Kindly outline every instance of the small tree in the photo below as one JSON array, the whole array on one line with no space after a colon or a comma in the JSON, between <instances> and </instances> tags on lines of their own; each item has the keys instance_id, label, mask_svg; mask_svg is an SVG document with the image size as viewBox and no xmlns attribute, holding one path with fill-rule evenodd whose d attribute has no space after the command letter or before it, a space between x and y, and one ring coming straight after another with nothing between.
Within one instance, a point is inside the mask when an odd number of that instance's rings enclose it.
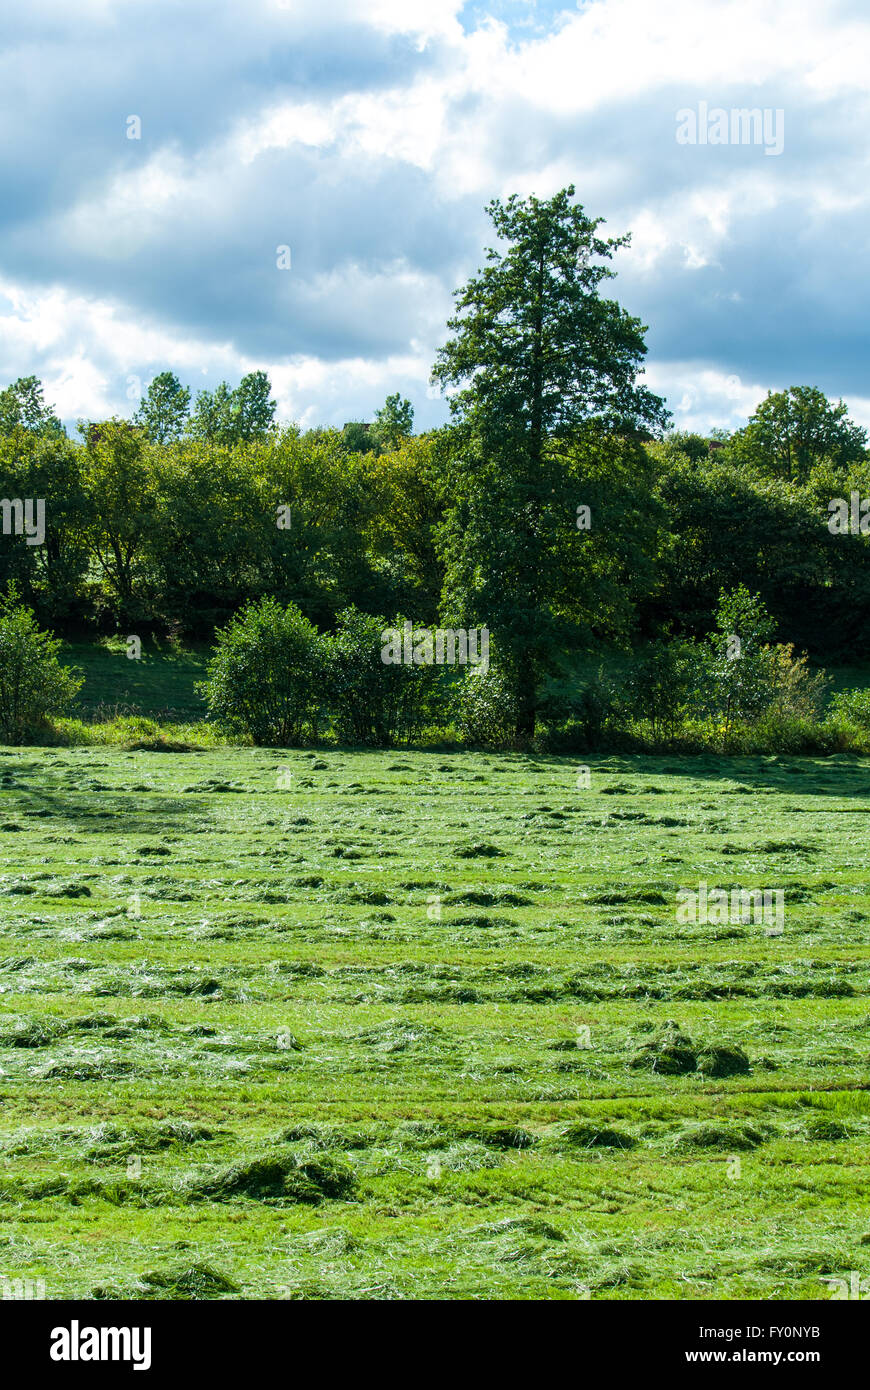
<instances>
[{"instance_id":1,"label":"small tree","mask_svg":"<svg viewBox=\"0 0 870 1390\"><path fill-rule=\"evenodd\" d=\"M810 669L807 654L797 652L792 644L776 644L769 653L771 681L771 711L780 718L795 718L816 721L821 717L831 680L824 671L814 671Z\"/></svg>"},{"instance_id":2,"label":"small tree","mask_svg":"<svg viewBox=\"0 0 870 1390\"><path fill-rule=\"evenodd\" d=\"M82 477L87 518L85 534L90 551L100 568L109 603L119 624L136 621L148 612L148 569L147 560L148 538L152 531L159 501L155 473L155 456L142 429L124 420L113 419L105 422L78 426L85 436L85 448L82 454Z\"/></svg>"},{"instance_id":3,"label":"small tree","mask_svg":"<svg viewBox=\"0 0 870 1390\"><path fill-rule=\"evenodd\" d=\"M765 644L772 632L774 624L758 594L751 595L743 584L729 593L721 592L717 615L717 631L710 635L707 648L710 678L710 697L723 726L723 740L727 746L737 720L759 715L773 701L774 687L770 650Z\"/></svg>"},{"instance_id":4,"label":"small tree","mask_svg":"<svg viewBox=\"0 0 870 1390\"><path fill-rule=\"evenodd\" d=\"M362 454L377 451L377 443L372 434L372 428L369 424L358 421L351 421L344 425L341 436L343 444L349 452Z\"/></svg>"},{"instance_id":5,"label":"small tree","mask_svg":"<svg viewBox=\"0 0 870 1390\"><path fill-rule=\"evenodd\" d=\"M830 702L829 718L833 721L853 725L864 731L870 732L870 690L860 688L841 691L834 695Z\"/></svg>"},{"instance_id":6,"label":"small tree","mask_svg":"<svg viewBox=\"0 0 870 1390\"><path fill-rule=\"evenodd\" d=\"M486 670L479 668L468 668L461 680L457 681L452 691L451 710L456 731L463 742L472 746L508 748L515 743L518 706L512 683L499 669L492 667Z\"/></svg>"},{"instance_id":7,"label":"small tree","mask_svg":"<svg viewBox=\"0 0 870 1390\"><path fill-rule=\"evenodd\" d=\"M20 603L15 584L10 584L4 597L0 597L0 736L4 742L18 744L47 724L50 717L64 713L83 684L83 677L76 671L62 665L57 658L61 642L38 628L33 611Z\"/></svg>"},{"instance_id":8,"label":"small tree","mask_svg":"<svg viewBox=\"0 0 870 1390\"><path fill-rule=\"evenodd\" d=\"M371 433L377 446L382 450L396 449L413 434L414 411L411 401L401 398L397 392L387 397L384 407L375 411L375 422L372 427Z\"/></svg>"},{"instance_id":9,"label":"small tree","mask_svg":"<svg viewBox=\"0 0 870 1390\"><path fill-rule=\"evenodd\" d=\"M19 431L62 439L65 435L64 427L51 406L45 405L42 383L36 376L18 379L0 393L0 436L13 436Z\"/></svg>"},{"instance_id":10,"label":"small tree","mask_svg":"<svg viewBox=\"0 0 870 1390\"><path fill-rule=\"evenodd\" d=\"M176 375L169 370L156 375L151 381L144 396L132 418L134 423L142 427L152 442L163 444L180 436L188 422L191 394L190 389L183 386Z\"/></svg>"},{"instance_id":11,"label":"small tree","mask_svg":"<svg viewBox=\"0 0 870 1390\"><path fill-rule=\"evenodd\" d=\"M846 404L841 400L834 406L819 388L793 386L782 392L770 392L751 417L747 425L733 436L728 446L731 457L740 464L765 474L799 482L807 481L814 466L826 460L840 470L865 460L867 445L867 431L850 419Z\"/></svg>"},{"instance_id":12,"label":"small tree","mask_svg":"<svg viewBox=\"0 0 870 1390\"><path fill-rule=\"evenodd\" d=\"M243 377L238 387L232 391L224 380L213 391L203 390L198 393L188 427L191 437L215 444L231 445L265 440L274 426L274 418L277 406L271 395L271 384L265 371L255 371Z\"/></svg>"},{"instance_id":13,"label":"small tree","mask_svg":"<svg viewBox=\"0 0 870 1390\"><path fill-rule=\"evenodd\" d=\"M210 715L226 733L248 735L257 745L290 746L317 732L323 697L327 642L293 604L283 607L274 599L269 597L249 606L217 634L217 645L201 687L207 701Z\"/></svg>"}]
</instances>

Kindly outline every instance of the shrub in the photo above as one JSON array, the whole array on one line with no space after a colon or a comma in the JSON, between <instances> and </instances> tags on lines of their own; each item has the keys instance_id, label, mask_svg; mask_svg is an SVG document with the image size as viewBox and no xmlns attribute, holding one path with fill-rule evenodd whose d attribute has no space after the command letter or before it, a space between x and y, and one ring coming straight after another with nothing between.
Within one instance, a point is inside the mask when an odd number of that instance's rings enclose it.
<instances>
[{"instance_id":1,"label":"shrub","mask_svg":"<svg viewBox=\"0 0 870 1390\"><path fill-rule=\"evenodd\" d=\"M710 707L721 721L724 745L728 745L735 727L740 721L757 717L772 701L771 667L764 641L772 632L773 624L758 595L754 596L742 585L731 593L721 592L717 615L717 631L710 636L706 647L698 652L707 669L707 699Z\"/></svg>"},{"instance_id":2,"label":"shrub","mask_svg":"<svg viewBox=\"0 0 870 1390\"><path fill-rule=\"evenodd\" d=\"M732 752L743 755L776 754L787 756L810 755L825 755L840 751L848 751L852 741L842 736L829 725L818 723L810 719L778 714L774 709L768 709L751 725L736 727L732 732L729 747Z\"/></svg>"},{"instance_id":3,"label":"shrub","mask_svg":"<svg viewBox=\"0 0 870 1390\"><path fill-rule=\"evenodd\" d=\"M20 603L17 588L12 583L0 601L0 738L7 743L20 743L28 736L46 727L51 716L62 714L83 685L83 676L77 671L62 665L57 658L61 642L38 628L33 611Z\"/></svg>"},{"instance_id":4,"label":"shrub","mask_svg":"<svg viewBox=\"0 0 870 1390\"><path fill-rule=\"evenodd\" d=\"M743 740L757 729L763 746L782 747L783 751L811 751L806 746L808 730L819 727L817 722L824 702L828 678L824 672L811 672L806 655L797 655L792 645L765 645L763 640L771 634L773 624L758 595L751 596L743 585L729 594L721 593L717 619L718 630L698 652L708 672L706 699L699 699L717 718L725 747L732 747L743 726Z\"/></svg>"},{"instance_id":5,"label":"shrub","mask_svg":"<svg viewBox=\"0 0 870 1390\"><path fill-rule=\"evenodd\" d=\"M383 634L388 628L401 629L404 621L399 617L389 624L380 616L368 615L352 607L339 614L337 630L331 642L328 675L328 692L339 737L349 742L386 747L398 742L409 742L437 712L438 696L437 668L433 666L386 662L382 660Z\"/></svg>"},{"instance_id":6,"label":"shrub","mask_svg":"<svg viewBox=\"0 0 870 1390\"><path fill-rule=\"evenodd\" d=\"M835 722L853 725L870 733L870 689L852 689L839 692L830 700L829 715Z\"/></svg>"},{"instance_id":7,"label":"shrub","mask_svg":"<svg viewBox=\"0 0 870 1390\"><path fill-rule=\"evenodd\" d=\"M207 678L200 687L206 698L211 718L229 735L248 735L257 745L285 746L302 741L306 735L316 736L321 710L328 643L292 604L285 607L269 596L243 610L225 629L218 631L216 649L208 667Z\"/></svg>"},{"instance_id":8,"label":"shrub","mask_svg":"<svg viewBox=\"0 0 870 1390\"><path fill-rule=\"evenodd\" d=\"M829 679L824 671L814 672L809 669L807 655L796 655L794 645L777 645L769 649L768 656L771 690L770 711L776 716L814 721L818 719L824 706ZM867 703L867 715L870 720L870 699Z\"/></svg>"},{"instance_id":9,"label":"shrub","mask_svg":"<svg viewBox=\"0 0 870 1390\"><path fill-rule=\"evenodd\" d=\"M606 731L615 721L618 708L619 694L614 683L599 670L597 674L587 679L573 697L570 719L582 729L588 746L593 747L600 743Z\"/></svg>"},{"instance_id":10,"label":"shrub","mask_svg":"<svg viewBox=\"0 0 870 1390\"><path fill-rule=\"evenodd\" d=\"M576 685L571 693L556 691L548 693L539 703L538 712L543 725L534 742L535 751L550 753L574 753L616 744L622 746L630 745L632 737L626 726L627 713L621 687L600 668L597 672Z\"/></svg>"},{"instance_id":11,"label":"shrub","mask_svg":"<svg viewBox=\"0 0 870 1390\"><path fill-rule=\"evenodd\" d=\"M453 689L451 711L456 732L464 743L483 747L502 748L511 746L514 742L519 708L513 687L502 671L492 667L486 670L480 667L469 669Z\"/></svg>"}]
</instances>

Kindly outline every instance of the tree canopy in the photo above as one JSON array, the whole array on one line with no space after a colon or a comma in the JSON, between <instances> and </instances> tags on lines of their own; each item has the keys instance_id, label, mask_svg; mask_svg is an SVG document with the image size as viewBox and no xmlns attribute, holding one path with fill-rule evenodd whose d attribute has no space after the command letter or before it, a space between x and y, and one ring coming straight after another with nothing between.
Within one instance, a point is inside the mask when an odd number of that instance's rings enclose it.
<instances>
[{"instance_id":1,"label":"tree canopy","mask_svg":"<svg viewBox=\"0 0 870 1390\"><path fill-rule=\"evenodd\" d=\"M490 624L518 691L518 734L534 733L539 684L579 620L588 616L607 573L606 545L583 548L571 521L577 505L587 505L587 484L603 497L589 470L593 455L608 457L614 479L644 471L640 442L662 428L668 417L663 402L638 381L645 350L643 325L600 289L614 274L608 263L629 237L603 239L568 187L550 198L494 200L487 210L504 249L488 249L486 267L456 293L456 312L447 324L453 335L439 353L432 377L448 390L456 428L448 464L449 490L454 502L442 535L447 567L446 606L465 618ZM565 585L565 567L583 578Z\"/></svg>"},{"instance_id":2,"label":"tree canopy","mask_svg":"<svg viewBox=\"0 0 870 1390\"><path fill-rule=\"evenodd\" d=\"M832 498L847 517L870 507L870 461L865 430L816 386L770 392L740 431L668 432L664 403L642 383L646 328L608 293L625 236L606 238L567 188L547 199L511 197L488 206L496 241L483 266L460 290L432 375L450 400L451 423L415 434L413 406L395 389L364 423L307 429L279 421L269 377L262 369L195 395L171 369L155 373L130 418L81 422L80 439L68 438L37 377L21 377L0 392L0 498L5 499L0 551L0 587L12 581L40 621L98 633L135 623L207 638L250 603L272 598L328 632L352 609L367 619L403 613L416 623L490 629L494 678L476 685L478 705L491 716L494 700L520 739L530 739L555 682L589 652L648 644L649 687L663 692L681 663L660 658L659 640L713 640L723 590L758 595L780 638L824 657L851 655L870 621L870 539L859 525L828 529ZM24 531L24 507L45 504L41 541Z\"/></svg>"}]
</instances>

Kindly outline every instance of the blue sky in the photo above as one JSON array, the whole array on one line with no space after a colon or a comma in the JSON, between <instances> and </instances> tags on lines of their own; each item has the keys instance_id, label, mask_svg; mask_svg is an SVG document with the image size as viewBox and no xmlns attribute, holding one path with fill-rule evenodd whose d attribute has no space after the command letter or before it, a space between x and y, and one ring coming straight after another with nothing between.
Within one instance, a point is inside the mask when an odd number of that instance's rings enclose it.
<instances>
[{"instance_id":1,"label":"blue sky","mask_svg":"<svg viewBox=\"0 0 870 1390\"><path fill-rule=\"evenodd\" d=\"M647 382L666 397L680 428L740 425L767 390L804 382L846 399L856 419L870 426L869 244L870 10L856 0L590 0L570 7L547 0L245 0L36 1L0 21L0 383L36 372L66 421L129 413L149 377L169 366L196 390L262 366L272 377L282 417L308 425L366 418L395 389L412 398L420 427L446 418L444 404L427 380L455 288L476 269L491 238L483 208L492 196L552 192L572 181L588 214L605 217L609 235L632 231L632 247L618 255L613 293L649 326ZM781 111L782 152L768 156L762 143L678 143L678 111L718 108ZM290 270L277 267L279 246L290 246Z\"/></svg>"}]
</instances>

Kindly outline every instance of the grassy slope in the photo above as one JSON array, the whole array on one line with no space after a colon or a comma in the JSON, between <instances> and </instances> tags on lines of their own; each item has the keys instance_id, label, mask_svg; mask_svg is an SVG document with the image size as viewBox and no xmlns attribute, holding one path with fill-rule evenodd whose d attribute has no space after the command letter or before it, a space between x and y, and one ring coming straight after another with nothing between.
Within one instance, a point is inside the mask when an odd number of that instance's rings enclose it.
<instances>
[{"instance_id":1,"label":"grassy slope","mask_svg":"<svg viewBox=\"0 0 870 1390\"><path fill-rule=\"evenodd\" d=\"M870 1273L867 923L870 918L867 767L849 760L590 759L591 789L577 790L576 760L503 756L230 750L175 754L92 749L0 750L0 1068L0 1192L6 1276L45 1278L49 1297L173 1292L139 1277L208 1262L248 1297L828 1298L824 1274ZM316 1204L272 1201L249 1168L221 1201L202 1197L210 1176L281 1141L280 1161L296 1156L322 1185L324 1149L356 1175L357 1191ZM786 934L770 938L758 927L677 926L673 894L703 878L714 884L786 888ZM749 1075L717 1080L634 1071L627 1063L656 1026L673 1018L696 1040L740 1044L753 1062ZM627 1150L587 1145L608 1127L637 1141ZM536 1142L524 1150L494 1128L522 1127ZM562 1133L575 1120L593 1127L578 1144ZM464 858L459 852L483 845L499 852ZM128 915L132 893L141 895L141 918ZM587 1025L592 1048L574 1045Z\"/></svg>"},{"instance_id":2,"label":"grassy slope","mask_svg":"<svg viewBox=\"0 0 870 1390\"><path fill-rule=\"evenodd\" d=\"M178 649L166 643L144 642L140 660L129 659L126 654L126 643L116 638L102 643L84 642L66 642L60 656L65 664L79 668L86 679L71 713L88 719L96 714L140 714L148 717L161 716L179 720L203 718L205 703L195 689L195 683L204 678L208 648Z\"/></svg>"}]
</instances>

